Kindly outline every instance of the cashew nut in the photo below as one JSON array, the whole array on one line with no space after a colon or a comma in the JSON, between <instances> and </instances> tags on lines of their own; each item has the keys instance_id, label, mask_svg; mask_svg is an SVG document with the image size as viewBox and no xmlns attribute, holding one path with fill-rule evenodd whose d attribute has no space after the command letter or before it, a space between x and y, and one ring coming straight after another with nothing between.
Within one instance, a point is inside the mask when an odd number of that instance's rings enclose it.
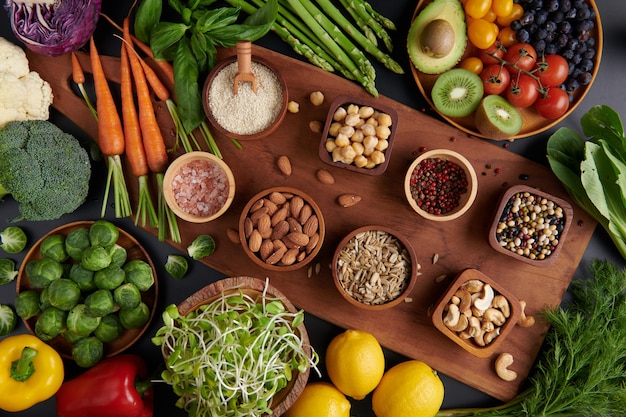
<instances>
[{"instance_id":1,"label":"cashew nut","mask_svg":"<svg viewBox=\"0 0 626 417\"><path fill-rule=\"evenodd\" d=\"M482 335L483 331L482 332L480 320L476 317L472 316L469 320L469 333L471 337L476 337L480 335Z\"/></svg>"},{"instance_id":2,"label":"cashew nut","mask_svg":"<svg viewBox=\"0 0 626 417\"><path fill-rule=\"evenodd\" d=\"M494 291L490 284L484 284L481 292L479 297L474 300L474 305L477 309L482 310L487 310L491 305L494 298Z\"/></svg>"},{"instance_id":3,"label":"cashew nut","mask_svg":"<svg viewBox=\"0 0 626 417\"><path fill-rule=\"evenodd\" d=\"M464 313L471 308L472 299L471 295L469 291L463 289L459 289L455 294L455 296L459 298L459 309L461 313Z\"/></svg>"},{"instance_id":4,"label":"cashew nut","mask_svg":"<svg viewBox=\"0 0 626 417\"><path fill-rule=\"evenodd\" d=\"M494 297L492 304L493 307L497 307L504 315L507 319L510 315L510 306L507 299L503 295L499 294Z\"/></svg>"},{"instance_id":5,"label":"cashew nut","mask_svg":"<svg viewBox=\"0 0 626 417\"><path fill-rule=\"evenodd\" d=\"M496 328L488 332L485 332L483 336L483 340L485 344L486 345L490 344L500 333L500 328Z\"/></svg>"},{"instance_id":6,"label":"cashew nut","mask_svg":"<svg viewBox=\"0 0 626 417\"><path fill-rule=\"evenodd\" d=\"M522 327L526 328L531 327L535 324L535 318L532 316L526 316L525 311L526 305L526 301L524 300L520 300L520 304L522 308L520 319L518 320L518 324Z\"/></svg>"},{"instance_id":7,"label":"cashew nut","mask_svg":"<svg viewBox=\"0 0 626 417\"><path fill-rule=\"evenodd\" d=\"M447 308L447 313L443 319L443 323L447 326L449 327L453 327L457 325L460 317L460 314L458 306L454 304L450 304Z\"/></svg>"},{"instance_id":8,"label":"cashew nut","mask_svg":"<svg viewBox=\"0 0 626 417\"><path fill-rule=\"evenodd\" d=\"M504 315L501 311L494 308L488 308L485 312L483 316L483 319L489 321L493 323L497 326L502 326L506 321L506 319Z\"/></svg>"},{"instance_id":9,"label":"cashew nut","mask_svg":"<svg viewBox=\"0 0 626 417\"><path fill-rule=\"evenodd\" d=\"M495 364L495 369L497 374L502 380L507 381L514 381L517 377L517 372L516 372L507 368L514 362L513 356L509 353L502 353L497 357Z\"/></svg>"},{"instance_id":10,"label":"cashew nut","mask_svg":"<svg viewBox=\"0 0 626 417\"><path fill-rule=\"evenodd\" d=\"M451 330L456 332L460 332L468 328L468 326L469 322L467 316L463 315L460 315L459 319L456 325L452 327L448 326Z\"/></svg>"},{"instance_id":11,"label":"cashew nut","mask_svg":"<svg viewBox=\"0 0 626 417\"><path fill-rule=\"evenodd\" d=\"M484 283L480 280L476 279L472 279L464 283L461 287L461 289L465 289L471 293L476 293L481 291L483 287Z\"/></svg>"}]
</instances>

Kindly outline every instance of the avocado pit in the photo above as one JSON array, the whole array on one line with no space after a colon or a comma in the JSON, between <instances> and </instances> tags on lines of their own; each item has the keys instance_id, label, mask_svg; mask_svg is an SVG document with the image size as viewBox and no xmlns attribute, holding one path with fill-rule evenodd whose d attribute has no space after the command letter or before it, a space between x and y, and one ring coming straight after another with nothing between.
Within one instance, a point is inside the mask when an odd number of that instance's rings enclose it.
<instances>
[{"instance_id":1,"label":"avocado pit","mask_svg":"<svg viewBox=\"0 0 626 417\"><path fill-rule=\"evenodd\" d=\"M453 49L455 41L455 33L453 27L447 20L441 19L434 19L425 26L420 39L422 50L426 55L436 58L441 58L447 56Z\"/></svg>"}]
</instances>

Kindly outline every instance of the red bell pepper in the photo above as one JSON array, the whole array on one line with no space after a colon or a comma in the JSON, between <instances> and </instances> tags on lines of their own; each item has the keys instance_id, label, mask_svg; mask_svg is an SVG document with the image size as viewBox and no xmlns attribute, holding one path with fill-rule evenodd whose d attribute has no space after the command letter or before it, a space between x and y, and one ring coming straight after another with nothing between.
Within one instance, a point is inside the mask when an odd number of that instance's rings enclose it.
<instances>
[{"instance_id":1,"label":"red bell pepper","mask_svg":"<svg viewBox=\"0 0 626 417\"><path fill-rule=\"evenodd\" d=\"M153 389L150 383L144 381L148 376L148 370L142 358L136 355L128 354L122 354L103 360L79 376L64 383L56 394L56 408L58 417L153 417Z\"/></svg>"}]
</instances>

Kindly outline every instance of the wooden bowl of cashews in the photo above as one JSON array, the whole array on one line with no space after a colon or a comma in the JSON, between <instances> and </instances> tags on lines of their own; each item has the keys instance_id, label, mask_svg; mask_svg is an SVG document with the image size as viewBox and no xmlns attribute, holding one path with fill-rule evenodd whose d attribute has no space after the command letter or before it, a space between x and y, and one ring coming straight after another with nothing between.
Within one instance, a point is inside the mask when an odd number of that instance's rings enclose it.
<instances>
[{"instance_id":1,"label":"wooden bowl of cashews","mask_svg":"<svg viewBox=\"0 0 626 417\"><path fill-rule=\"evenodd\" d=\"M469 268L462 271L454 280L436 304L432 314L432 321L436 328L455 343L470 353L481 358L486 358L493 354L520 319L522 312L522 307L519 300L511 293L489 277L477 270Z\"/></svg>"}]
</instances>

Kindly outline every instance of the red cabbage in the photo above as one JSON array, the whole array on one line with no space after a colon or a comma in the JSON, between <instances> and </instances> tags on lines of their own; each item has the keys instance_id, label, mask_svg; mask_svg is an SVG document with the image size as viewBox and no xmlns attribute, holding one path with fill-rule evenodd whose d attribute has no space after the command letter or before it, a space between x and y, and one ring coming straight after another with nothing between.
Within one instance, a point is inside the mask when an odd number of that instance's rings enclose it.
<instances>
[{"instance_id":1,"label":"red cabbage","mask_svg":"<svg viewBox=\"0 0 626 417\"><path fill-rule=\"evenodd\" d=\"M38 53L54 56L74 51L84 46L95 30L100 13L102 0L20 0L16 1L7 0L6 4L9 14L12 29L15 36L31 50Z\"/></svg>"}]
</instances>

